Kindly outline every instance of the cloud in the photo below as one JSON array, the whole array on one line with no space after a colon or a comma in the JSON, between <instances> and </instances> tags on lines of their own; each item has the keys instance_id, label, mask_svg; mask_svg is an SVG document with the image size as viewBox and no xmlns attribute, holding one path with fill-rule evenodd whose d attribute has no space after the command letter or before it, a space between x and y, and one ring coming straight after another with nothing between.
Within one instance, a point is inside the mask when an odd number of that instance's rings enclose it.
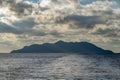
<instances>
[{"instance_id":1,"label":"cloud","mask_svg":"<svg viewBox=\"0 0 120 80\"><path fill-rule=\"evenodd\" d=\"M3 33L1 34L0 35L0 39L1 41L0 42L17 42L17 39L15 34L11 33Z\"/></svg>"},{"instance_id":2,"label":"cloud","mask_svg":"<svg viewBox=\"0 0 120 80\"><path fill-rule=\"evenodd\" d=\"M21 32L17 29L7 24L0 22L0 33L9 33L20 34Z\"/></svg>"},{"instance_id":3,"label":"cloud","mask_svg":"<svg viewBox=\"0 0 120 80\"><path fill-rule=\"evenodd\" d=\"M30 4L25 3L21 0L1 0L0 3L2 7L7 7L8 8L16 14L19 15L23 14L21 15L29 14L30 13L32 9L32 5Z\"/></svg>"},{"instance_id":4,"label":"cloud","mask_svg":"<svg viewBox=\"0 0 120 80\"><path fill-rule=\"evenodd\" d=\"M90 32L93 34L98 35L102 35L106 37L107 37L116 38L114 37L119 38L120 36L120 28L118 27L119 28L111 27L109 25L109 27L106 25L99 24L95 26L95 28Z\"/></svg>"},{"instance_id":5,"label":"cloud","mask_svg":"<svg viewBox=\"0 0 120 80\"><path fill-rule=\"evenodd\" d=\"M13 42L12 45L19 47L26 45L37 43L54 42L58 40L71 41L87 41L95 43L100 43L102 44L106 42L108 43L107 46L110 43L113 43L116 39L119 43L120 42L119 38L120 36L120 16L119 18L120 12L120 6L118 5L120 1L118 0L41 0L39 3L38 0L0 0L0 34L5 35L7 39L9 36L9 40L5 41L5 37L4 39L0 38L1 42L7 45L12 39L12 37L17 40L17 42ZM18 45L14 43L18 43L20 45Z\"/></svg>"},{"instance_id":6,"label":"cloud","mask_svg":"<svg viewBox=\"0 0 120 80\"><path fill-rule=\"evenodd\" d=\"M76 23L74 25L78 26L78 28L93 28L95 24L102 24L103 23L104 24L106 20L103 20L105 19L99 16L85 16L73 15L69 15L67 16L62 20L56 22L61 23L72 22Z\"/></svg>"},{"instance_id":7,"label":"cloud","mask_svg":"<svg viewBox=\"0 0 120 80\"><path fill-rule=\"evenodd\" d=\"M22 30L30 29L30 28L34 27L37 23L36 24L33 18L28 18L24 19L23 17L23 19L16 21L15 21L11 24Z\"/></svg>"}]
</instances>

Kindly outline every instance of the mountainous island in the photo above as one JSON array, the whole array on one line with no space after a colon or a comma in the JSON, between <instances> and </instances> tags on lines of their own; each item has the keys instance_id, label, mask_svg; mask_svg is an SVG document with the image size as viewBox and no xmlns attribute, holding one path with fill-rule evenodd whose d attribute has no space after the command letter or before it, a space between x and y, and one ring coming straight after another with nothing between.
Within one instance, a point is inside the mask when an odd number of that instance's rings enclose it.
<instances>
[{"instance_id":1,"label":"mountainous island","mask_svg":"<svg viewBox=\"0 0 120 80\"><path fill-rule=\"evenodd\" d=\"M105 50L99 47L98 47L91 43L85 42L69 42L59 41L55 43L49 43L39 44L29 45L31 46L26 46L21 49L11 51L11 53L87 53L85 54L89 53L88 54L92 53L103 54L113 54L113 52L109 50Z\"/></svg>"}]
</instances>

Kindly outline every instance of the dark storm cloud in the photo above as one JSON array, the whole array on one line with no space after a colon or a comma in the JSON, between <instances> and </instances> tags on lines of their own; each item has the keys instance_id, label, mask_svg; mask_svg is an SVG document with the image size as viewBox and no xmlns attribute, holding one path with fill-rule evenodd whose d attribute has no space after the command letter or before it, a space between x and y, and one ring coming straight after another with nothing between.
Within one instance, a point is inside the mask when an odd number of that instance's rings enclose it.
<instances>
[{"instance_id":1,"label":"dark storm cloud","mask_svg":"<svg viewBox=\"0 0 120 80\"><path fill-rule=\"evenodd\" d=\"M119 24L120 26L118 18L117 20L115 19L111 19L111 21L109 22L106 23L108 24L96 24L94 28L91 30L89 32L94 35L100 35L105 37L109 37L112 41L112 37L113 38L119 39L120 35L120 29Z\"/></svg>"},{"instance_id":2,"label":"dark storm cloud","mask_svg":"<svg viewBox=\"0 0 120 80\"><path fill-rule=\"evenodd\" d=\"M33 18L30 18L26 19L14 22L13 25L17 27L16 28L24 32L21 34L26 34L30 35L41 36L46 35L45 32L41 31L37 31L33 30L33 27L37 25L37 24L34 20Z\"/></svg>"},{"instance_id":3,"label":"dark storm cloud","mask_svg":"<svg viewBox=\"0 0 120 80\"><path fill-rule=\"evenodd\" d=\"M72 15L68 15L70 16L66 16L63 20L55 21L58 23L62 23L71 22L75 22L75 26L76 25L80 28L92 28L95 26L93 25L100 24L105 24L105 20L103 19L101 18L103 17L97 16L86 16Z\"/></svg>"},{"instance_id":4,"label":"dark storm cloud","mask_svg":"<svg viewBox=\"0 0 120 80\"><path fill-rule=\"evenodd\" d=\"M49 35L47 33L43 31L39 31L31 30L31 31L30 35L33 36L44 36Z\"/></svg>"},{"instance_id":5,"label":"dark storm cloud","mask_svg":"<svg viewBox=\"0 0 120 80\"><path fill-rule=\"evenodd\" d=\"M80 3L84 5L90 4L94 2L95 1L97 0L81 0Z\"/></svg>"},{"instance_id":6,"label":"dark storm cloud","mask_svg":"<svg viewBox=\"0 0 120 80\"><path fill-rule=\"evenodd\" d=\"M16 3L18 4L13 4L10 6L10 10L11 10L17 13L18 14L22 14L20 13L26 14L25 11L26 10L30 12L31 11L33 10L31 8L33 7L30 5L28 5L24 3Z\"/></svg>"},{"instance_id":7,"label":"dark storm cloud","mask_svg":"<svg viewBox=\"0 0 120 80\"><path fill-rule=\"evenodd\" d=\"M30 29L36 25L37 24L34 20L33 18L28 18L26 19L25 19L13 22L12 24L18 28L20 29L27 30L25 29Z\"/></svg>"},{"instance_id":8,"label":"dark storm cloud","mask_svg":"<svg viewBox=\"0 0 120 80\"><path fill-rule=\"evenodd\" d=\"M7 24L0 22L0 33L12 33L17 34L21 34L22 32L15 28L14 28L11 26Z\"/></svg>"},{"instance_id":9,"label":"dark storm cloud","mask_svg":"<svg viewBox=\"0 0 120 80\"><path fill-rule=\"evenodd\" d=\"M32 36L43 36L47 35L45 31L40 30L38 31L39 30L34 30L33 28L38 25L33 18L27 18L29 19L25 19L18 21L14 22L12 25L16 26L17 29L23 32L20 34L24 34L22 35L26 34Z\"/></svg>"},{"instance_id":10,"label":"dark storm cloud","mask_svg":"<svg viewBox=\"0 0 120 80\"><path fill-rule=\"evenodd\" d=\"M22 35L26 34L34 36L43 36L47 34L43 31L39 31L33 30L33 27L38 24L34 22L34 19L30 18L27 19L25 19L18 21L13 22L12 25L7 24L2 22L0 22L0 33L12 33L18 35Z\"/></svg>"},{"instance_id":11,"label":"dark storm cloud","mask_svg":"<svg viewBox=\"0 0 120 80\"><path fill-rule=\"evenodd\" d=\"M110 28L102 29L100 28L98 29L94 32L91 34L97 35L101 35L107 37L113 37L111 38L115 37L118 38L116 37L120 37L120 28L116 29L118 28Z\"/></svg>"},{"instance_id":12,"label":"dark storm cloud","mask_svg":"<svg viewBox=\"0 0 120 80\"><path fill-rule=\"evenodd\" d=\"M50 34L51 35L58 38L63 37L65 37L61 35L64 33L59 33L58 31L54 30L55 31L51 31Z\"/></svg>"},{"instance_id":13,"label":"dark storm cloud","mask_svg":"<svg viewBox=\"0 0 120 80\"><path fill-rule=\"evenodd\" d=\"M24 14L29 14L27 13L26 12L26 11L31 12L32 10L32 5L25 3L22 1L18 1L17 3L17 0L1 0L0 3L1 7L7 7L12 11L19 15Z\"/></svg>"}]
</instances>

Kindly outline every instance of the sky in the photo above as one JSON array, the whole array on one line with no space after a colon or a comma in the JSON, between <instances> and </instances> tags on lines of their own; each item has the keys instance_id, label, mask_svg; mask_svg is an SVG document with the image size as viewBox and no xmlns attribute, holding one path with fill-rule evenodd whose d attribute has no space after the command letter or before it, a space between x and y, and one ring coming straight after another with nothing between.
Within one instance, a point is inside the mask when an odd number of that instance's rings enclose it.
<instances>
[{"instance_id":1,"label":"sky","mask_svg":"<svg viewBox=\"0 0 120 80\"><path fill-rule=\"evenodd\" d=\"M52 43L61 40L69 42L79 42L86 41L94 44L105 49L111 50L115 52L120 52L120 5L120 0L0 0L0 53L8 53L13 50L19 49L25 46L28 46L34 44Z\"/></svg>"}]
</instances>

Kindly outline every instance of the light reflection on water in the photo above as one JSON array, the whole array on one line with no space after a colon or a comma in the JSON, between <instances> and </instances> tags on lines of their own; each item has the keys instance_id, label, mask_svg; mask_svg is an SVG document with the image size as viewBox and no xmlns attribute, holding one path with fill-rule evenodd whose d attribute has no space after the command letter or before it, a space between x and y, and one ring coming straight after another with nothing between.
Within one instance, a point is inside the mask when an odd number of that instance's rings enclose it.
<instances>
[{"instance_id":1,"label":"light reflection on water","mask_svg":"<svg viewBox=\"0 0 120 80\"><path fill-rule=\"evenodd\" d=\"M108 57L101 55L86 55L80 54L82 55L72 54L1 54L0 57L0 80L120 80L120 58L112 57Z\"/></svg>"}]
</instances>

